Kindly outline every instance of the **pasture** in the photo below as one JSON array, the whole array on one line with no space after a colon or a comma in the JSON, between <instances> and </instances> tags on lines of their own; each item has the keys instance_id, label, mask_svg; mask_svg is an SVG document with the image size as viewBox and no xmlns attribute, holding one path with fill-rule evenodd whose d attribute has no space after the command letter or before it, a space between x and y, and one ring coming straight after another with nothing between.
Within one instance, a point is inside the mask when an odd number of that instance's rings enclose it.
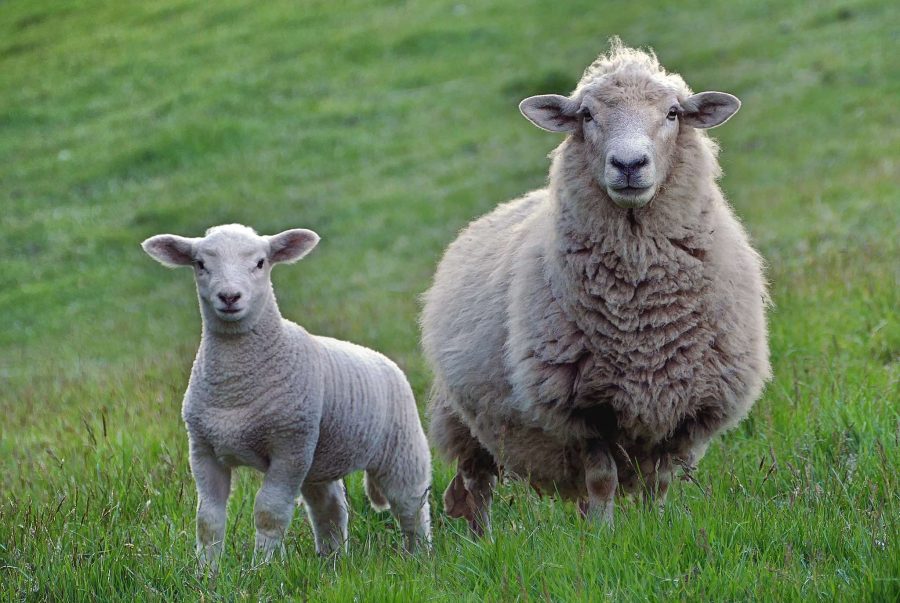
<instances>
[{"instance_id":1,"label":"pasture","mask_svg":"<svg viewBox=\"0 0 900 603\"><path fill-rule=\"evenodd\" d=\"M900 164L898 4L884 1L619 3L467 2L441 0L313 2L130 2L9 0L0 4L0 594L4 600L263 600L372 601L823 600L894 601L900 599ZM649 46L695 90L724 90L740 96L744 108L713 135L722 143L723 188L766 260L774 305L769 314L774 379L746 421L713 444L692 480L675 483L662 517L620 502L613 531L584 523L573 505L541 497L520 483L502 483L494 504L494 540L471 541L463 522L445 518L439 498L454 469L435 461L433 501L434 552L407 557L391 517L368 508L359 475L349 480L351 553L338 559L317 559L302 508L287 533L287 557L268 565L252 565L252 506L259 475L238 471L220 573L199 575L193 549L195 495L179 406L201 330L194 285L187 271L166 271L142 253L138 243L154 233L201 234L210 225L237 221L269 234L293 227L314 228L323 239L299 266L276 268L274 282L282 313L315 333L352 340L387 353L407 372L422 409L431 380L417 347L419 302L442 251L461 227L497 204L543 185L558 135L539 131L518 114L517 103L533 93L568 93L613 33L631 45Z\"/></svg>"}]
</instances>

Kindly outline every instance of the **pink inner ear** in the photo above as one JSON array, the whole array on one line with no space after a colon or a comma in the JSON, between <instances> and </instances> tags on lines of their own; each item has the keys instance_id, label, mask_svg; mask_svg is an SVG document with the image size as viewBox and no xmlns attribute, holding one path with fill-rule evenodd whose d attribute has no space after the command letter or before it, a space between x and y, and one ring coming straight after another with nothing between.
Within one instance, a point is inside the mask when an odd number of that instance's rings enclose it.
<instances>
[{"instance_id":1,"label":"pink inner ear","mask_svg":"<svg viewBox=\"0 0 900 603\"><path fill-rule=\"evenodd\" d=\"M191 264L193 260L191 242L171 235L160 235L149 240L145 243L145 250L158 261L175 266L179 266Z\"/></svg>"},{"instance_id":2,"label":"pink inner ear","mask_svg":"<svg viewBox=\"0 0 900 603\"><path fill-rule=\"evenodd\" d=\"M685 104L685 113L682 117L688 125L699 128L710 128L722 124L733 116L740 107L740 102L737 98L725 93L711 92L703 92L688 98Z\"/></svg>"},{"instance_id":3,"label":"pink inner ear","mask_svg":"<svg viewBox=\"0 0 900 603\"><path fill-rule=\"evenodd\" d=\"M300 230L296 231L288 231L274 237L271 241L273 262L289 262L298 260L307 254L315 246L318 241L318 237L310 231Z\"/></svg>"},{"instance_id":4,"label":"pink inner ear","mask_svg":"<svg viewBox=\"0 0 900 603\"><path fill-rule=\"evenodd\" d=\"M549 131L564 132L571 131L577 121L575 114L576 106L571 100L560 95L540 95L528 98L522 101L519 106L521 112L527 119L539 127Z\"/></svg>"}]
</instances>

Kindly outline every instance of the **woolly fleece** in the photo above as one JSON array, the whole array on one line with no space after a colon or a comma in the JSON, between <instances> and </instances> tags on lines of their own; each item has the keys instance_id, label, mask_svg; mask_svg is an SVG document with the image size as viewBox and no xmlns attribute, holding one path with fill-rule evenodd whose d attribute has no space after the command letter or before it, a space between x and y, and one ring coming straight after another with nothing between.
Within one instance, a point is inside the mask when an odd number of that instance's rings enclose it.
<instances>
[{"instance_id":1,"label":"woolly fleece","mask_svg":"<svg viewBox=\"0 0 900 603\"><path fill-rule=\"evenodd\" d=\"M548 187L508 203L470 224L447 249L426 296L421 322L424 353L435 375L430 403L431 439L446 459L458 461L458 474L444 495L448 514L468 518L476 533L490 527L488 510L499 467L529 480L537 489L588 502L585 509L611 522L614 490L634 491L643 483L646 496L663 500L675 464L693 468L714 436L735 425L746 415L770 376L765 315L767 296L761 259L715 183L720 174L716 146L702 130L681 122L664 166L667 170L652 203L628 210L614 203L589 167L593 158L581 126L575 121L565 141L553 152ZM592 63L555 122L545 121L555 130L587 96L613 107L644 107L669 94L689 110L691 99L731 97L718 92L694 96L679 75L666 73L653 55L614 44L611 52Z\"/></svg>"},{"instance_id":2,"label":"woolly fleece","mask_svg":"<svg viewBox=\"0 0 900 603\"><path fill-rule=\"evenodd\" d=\"M268 273L273 263L295 261L314 248L319 236L302 228L271 237L259 237L252 229L235 224L211 228L201 240L159 234L142 244L149 254L167 265L194 265L203 318L203 333L183 402L183 416L189 435L191 467L198 489L197 546L201 562L216 562L224 536L231 469L247 465L266 473L255 502L256 550L266 558L279 548L293 513L295 497L302 494L314 532L317 553L328 554L347 546L347 503L341 477L359 469L366 471L366 490L377 509L390 505L411 548L431 538L427 495L430 485L430 455L411 388L398 366L378 352L344 341L313 335L280 315Z\"/></svg>"}]
</instances>

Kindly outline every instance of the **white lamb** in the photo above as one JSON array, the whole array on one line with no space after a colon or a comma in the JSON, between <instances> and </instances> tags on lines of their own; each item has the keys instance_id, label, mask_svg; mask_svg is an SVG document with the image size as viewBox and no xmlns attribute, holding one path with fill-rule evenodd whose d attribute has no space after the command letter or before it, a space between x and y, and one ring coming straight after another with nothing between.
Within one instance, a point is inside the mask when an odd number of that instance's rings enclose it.
<instances>
[{"instance_id":1,"label":"white lamb","mask_svg":"<svg viewBox=\"0 0 900 603\"><path fill-rule=\"evenodd\" d=\"M356 470L365 469L366 492L376 510L390 507L403 532L408 550L431 540L428 495L430 484L430 454L412 391L402 371L382 354L351 343L312 335L280 315L270 280L272 265L298 261L316 246L320 237L310 230L296 229L263 237L241 224L212 227L202 239L159 234L142 243L144 251L166 266L193 266L203 323L202 338L183 403L183 417L189 434L190 462L198 493L196 547L202 564L215 563L222 549L232 467L246 465L266 473L255 502L256 552L267 560L279 548L293 514L295 498L302 493L314 534L317 553L324 555L346 548L348 512L342 477Z\"/></svg>"},{"instance_id":2,"label":"white lamb","mask_svg":"<svg viewBox=\"0 0 900 603\"><path fill-rule=\"evenodd\" d=\"M500 465L545 491L582 501L582 509L604 522L612 522L615 490L642 490L648 500L663 501L676 464L694 466L713 437L743 419L770 376L765 316L767 297L761 262L718 187L717 147L702 130L722 124L740 108L738 98L718 91L693 94L679 75L666 73L653 54L626 48L616 40L609 55L601 55L587 70L571 96L545 95L524 99L519 108L537 127L569 135L553 153L548 186L508 203L470 224L447 249L425 299L422 323L424 350L435 375L430 411L432 440L448 460L458 460L457 474L445 493L445 507L449 515L467 518L476 534L489 528L491 498Z\"/></svg>"}]
</instances>

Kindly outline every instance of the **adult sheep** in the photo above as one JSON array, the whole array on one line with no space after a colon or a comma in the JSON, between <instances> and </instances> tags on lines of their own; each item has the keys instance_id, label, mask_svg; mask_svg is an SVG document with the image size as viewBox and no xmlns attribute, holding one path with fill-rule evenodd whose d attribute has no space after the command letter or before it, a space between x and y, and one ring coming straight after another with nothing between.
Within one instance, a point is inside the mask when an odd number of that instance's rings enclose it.
<instances>
[{"instance_id":1,"label":"adult sheep","mask_svg":"<svg viewBox=\"0 0 900 603\"><path fill-rule=\"evenodd\" d=\"M490 528L490 502L500 468L529 480L536 488L580 501L584 512L611 524L616 490L643 492L644 499L662 504L676 466L695 466L713 436L739 423L759 396L770 375L765 314L767 295L761 260L718 188L717 145L702 131L727 121L741 106L737 97L716 91L693 94L679 75L666 72L652 52L629 49L614 39L610 52L590 64L570 97L552 94L526 98L519 106L524 116L540 128L568 135L553 152L548 186L505 204L469 225L447 249L425 298L422 325L424 350L434 374L430 436L447 460L457 460L457 473L443 496L448 515L466 518L475 534Z\"/></svg>"},{"instance_id":2,"label":"adult sheep","mask_svg":"<svg viewBox=\"0 0 900 603\"><path fill-rule=\"evenodd\" d=\"M223 547L232 468L247 465L266 473L255 502L256 552L267 560L280 546L293 515L295 498L302 493L313 529L317 553L327 555L346 547L348 514L342 478L352 471L365 470L366 491L375 509L391 508L405 536L407 549L430 542L428 491L430 487L430 454L411 388L399 367L378 352L347 342L313 335L280 315L270 278L273 265L299 261L317 245L320 237L310 230L292 229L267 238L240 224L211 227L202 239L160 234L143 241L143 250L166 266L193 266L203 323L202 338L184 398L182 415L189 433L190 463L198 493L196 537L200 563L215 565Z\"/></svg>"}]
</instances>

